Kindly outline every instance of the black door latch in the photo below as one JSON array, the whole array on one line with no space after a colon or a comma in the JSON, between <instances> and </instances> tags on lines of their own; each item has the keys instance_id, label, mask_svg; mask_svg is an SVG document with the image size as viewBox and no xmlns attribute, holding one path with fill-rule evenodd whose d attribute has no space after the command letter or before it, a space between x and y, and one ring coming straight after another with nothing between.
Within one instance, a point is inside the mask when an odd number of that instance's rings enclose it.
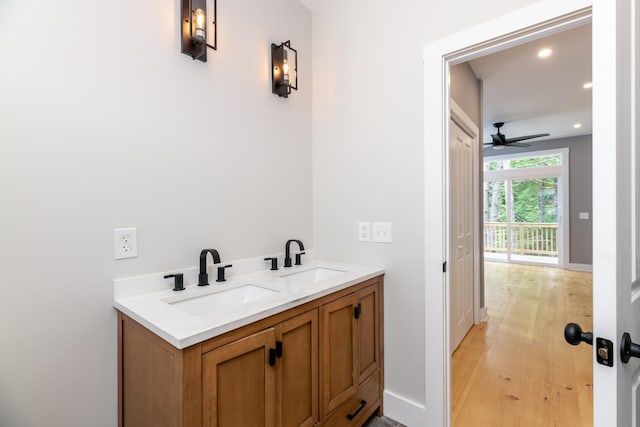
<instances>
[{"instance_id":1,"label":"black door latch","mask_svg":"<svg viewBox=\"0 0 640 427\"><path fill-rule=\"evenodd\" d=\"M582 341L592 346L593 342L593 333L588 331L584 332L580 326L574 323L569 323L565 326L564 333L565 340L572 345L579 345ZM598 363L607 366L612 367L613 365L614 353L612 341L597 336L596 341L596 358Z\"/></svg>"}]
</instances>

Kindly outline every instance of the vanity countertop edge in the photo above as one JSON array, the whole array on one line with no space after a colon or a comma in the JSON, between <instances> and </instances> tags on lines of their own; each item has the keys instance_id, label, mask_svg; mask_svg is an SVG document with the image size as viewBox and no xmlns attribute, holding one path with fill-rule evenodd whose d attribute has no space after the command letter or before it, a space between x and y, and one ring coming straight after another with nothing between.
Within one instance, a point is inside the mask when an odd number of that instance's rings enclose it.
<instances>
[{"instance_id":1,"label":"vanity countertop edge","mask_svg":"<svg viewBox=\"0 0 640 427\"><path fill-rule=\"evenodd\" d=\"M151 276L114 281L114 307L118 310L154 333L178 349L182 349L293 308L381 275L385 273L385 268L319 260L314 260L302 265L276 271L262 270L236 276L223 284L212 284L206 287L187 285L185 291L175 292L167 285L165 289L137 293L123 292L124 285L132 289L137 281L148 280ZM276 291L272 297L238 306L223 312L200 316L176 308L168 301L193 299L227 291L249 285L262 287ZM289 277L315 269L339 270L341 274L314 282L295 280Z\"/></svg>"}]
</instances>

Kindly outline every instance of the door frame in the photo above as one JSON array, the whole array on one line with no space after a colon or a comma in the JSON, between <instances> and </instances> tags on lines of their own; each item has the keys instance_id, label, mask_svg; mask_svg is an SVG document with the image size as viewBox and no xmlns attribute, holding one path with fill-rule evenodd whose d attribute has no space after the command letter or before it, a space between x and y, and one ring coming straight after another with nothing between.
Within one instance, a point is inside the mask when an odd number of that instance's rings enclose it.
<instances>
[{"instance_id":1,"label":"door frame","mask_svg":"<svg viewBox=\"0 0 640 427\"><path fill-rule=\"evenodd\" d=\"M418 425L428 420L430 424L448 427L451 423L451 362L449 336L449 277L441 267L447 260L449 252L449 167L448 162L450 103L450 66L592 22L592 0L566 0L562 2L544 0L425 45L423 51L424 75L424 107L425 121L424 180L425 189L441 189L441 197L425 199L425 285L428 290L425 295L425 411L420 419L409 416L407 421ZM600 116L595 116L593 121L608 120L615 123L615 109Z\"/></svg>"},{"instance_id":2,"label":"door frame","mask_svg":"<svg viewBox=\"0 0 640 427\"><path fill-rule=\"evenodd\" d=\"M473 240L472 245L474 249L473 252L473 323L477 324L485 320L487 315L486 311L486 307L482 307L481 295L480 262L483 255L477 251L482 241L480 238L481 229L480 218L477 214L480 210L480 193L479 189L480 183L480 137L479 129L473 121L455 101L451 97L450 102L450 116L472 139L472 177L473 199L472 203L474 215L473 216L473 231L472 229ZM450 260L451 254L448 255Z\"/></svg>"}]
</instances>

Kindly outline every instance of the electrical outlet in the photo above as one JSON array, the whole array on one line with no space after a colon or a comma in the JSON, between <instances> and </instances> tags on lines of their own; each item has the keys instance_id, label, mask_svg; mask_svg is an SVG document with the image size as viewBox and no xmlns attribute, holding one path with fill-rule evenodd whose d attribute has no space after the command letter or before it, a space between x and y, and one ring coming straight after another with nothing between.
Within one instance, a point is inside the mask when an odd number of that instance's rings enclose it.
<instances>
[{"instance_id":1,"label":"electrical outlet","mask_svg":"<svg viewBox=\"0 0 640 427\"><path fill-rule=\"evenodd\" d=\"M371 240L370 235L371 228L370 227L370 222L359 222L358 229L358 236L360 241L367 241L367 242Z\"/></svg>"},{"instance_id":2,"label":"electrical outlet","mask_svg":"<svg viewBox=\"0 0 640 427\"><path fill-rule=\"evenodd\" d=\"M138 257L138 251L137 228L120 228L118 229L114 229L114 255L116 260L123 259Z\"/></svg>"},{"instance_id":3,"label":"electrical outlet","mask_svg":"<svg viewBox=\"0 0 640 427\"><path fill-rule=\"evenodd\" d=\"M392 228L390 222L373 222L372 226L373 242L392 243Z\"/></svg>"}]
</instances>

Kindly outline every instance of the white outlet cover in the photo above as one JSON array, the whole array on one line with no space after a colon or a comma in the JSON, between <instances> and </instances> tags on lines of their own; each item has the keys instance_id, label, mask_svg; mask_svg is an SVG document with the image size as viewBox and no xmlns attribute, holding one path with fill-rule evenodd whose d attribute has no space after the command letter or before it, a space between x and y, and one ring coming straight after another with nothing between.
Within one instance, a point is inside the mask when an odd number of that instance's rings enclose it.
<instances>
[{"instance_id":1,"label":"white outlet cover","mask_svg":"<svg viewBox=\"0 0 640 427\"><path fill-rule=\"evenodd\" d=\"M392 224L389 222L373 222L372 225L372 238L374 242L388 243L392 243Z\"/></svg>"},{"instance_id":2,"label":"white outlet cover","mask_svg":"<svg viewBox=\"0 0 640 427\"><path fill-rule=\"evenodd\" d=\"M137 229L131 227L129 228L120 228L114 229L114 256L116 260L138 257L138 250Z\"/></svg>"},{"instance_id":3,"label":"white outlet cover","mask_svg":"<svg viewBox=\"0 0 640 427\"><path fill-rule=\"evenodd\" d=\"M589 218L589 212L579 212L579 219L584 220L588 220Z\"/></svg>"},{"instance_id":4,"label":"white outlet cover","mask_svg":"<svg viewBox=\"0 0 640 427\"><path fill-rule=\"evenodd\" d=\"M358 237L360 241L365 241L367 242L371 240L371 227L370 222L359 222L358 229Z\"/></svg>"}]
</instances>

